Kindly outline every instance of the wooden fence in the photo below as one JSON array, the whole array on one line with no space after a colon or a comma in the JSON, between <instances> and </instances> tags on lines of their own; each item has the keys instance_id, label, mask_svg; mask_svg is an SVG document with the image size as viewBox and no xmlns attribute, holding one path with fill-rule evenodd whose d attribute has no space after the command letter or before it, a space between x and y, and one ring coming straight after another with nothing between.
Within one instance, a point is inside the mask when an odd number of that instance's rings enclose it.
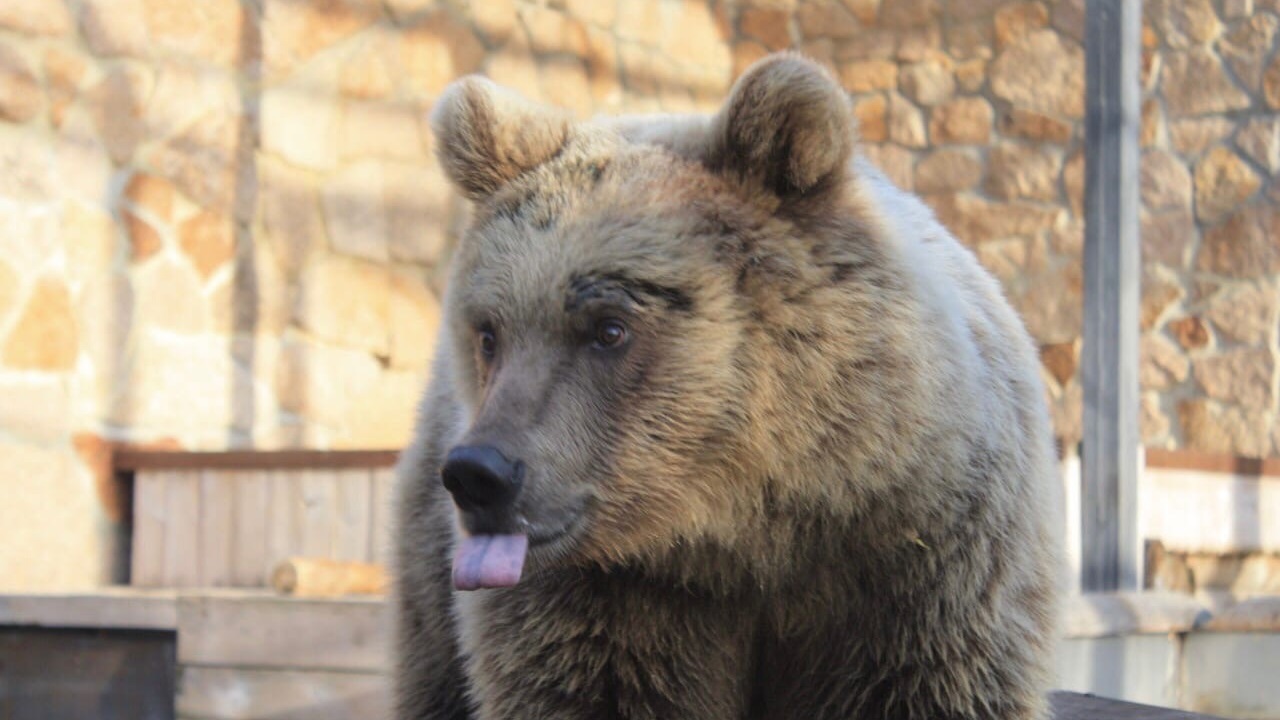
<instances>
[{"instance_id":1,"label":"wooden fence","mask_svg":"<svg viewBox=\"0 0 1280 720\"><path fill-rule=\"evenodd\" d=\"M134 453L117 457L117 466L133 473L133 523L131 557L131 584L141 587L263 587L278 561L297 555L365 562L385 562L395 453L377 452L202 453Z\"/></svg>"}]
</instances>

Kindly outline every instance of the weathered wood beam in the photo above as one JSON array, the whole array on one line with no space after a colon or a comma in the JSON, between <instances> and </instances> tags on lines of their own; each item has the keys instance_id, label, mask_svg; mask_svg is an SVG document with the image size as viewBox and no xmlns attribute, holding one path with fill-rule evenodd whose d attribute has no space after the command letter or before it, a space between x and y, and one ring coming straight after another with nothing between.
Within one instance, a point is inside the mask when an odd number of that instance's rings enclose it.
<instances>
[{"instance_id":1,"label":"weathered wood beam","mask_svg":"<svg viewBox=\"0 0 1280 720\"><path fill-rule=\"evenodd\" d=\"M1141 4L1132 0L1091 0L1086 7L1086 156L1084 278L1084 334L1082 356L1084 403L1082 450L1082 589L1086 591L1137 589L1142 576L1137 521L1137 476L1139 468L1138 389L1138 356L1140 260L1138 212L1139 198L1139 80Z\"/></svg>"}]
</instances>

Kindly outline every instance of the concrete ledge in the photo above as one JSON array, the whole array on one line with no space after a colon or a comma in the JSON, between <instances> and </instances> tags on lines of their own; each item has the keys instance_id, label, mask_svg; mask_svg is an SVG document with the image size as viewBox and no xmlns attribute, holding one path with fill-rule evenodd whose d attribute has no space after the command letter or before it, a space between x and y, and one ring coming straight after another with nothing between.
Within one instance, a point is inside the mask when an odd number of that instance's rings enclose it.
<instances>
[{"instance_id":1,"label":"concrete ledge","mask_svg":"<svg viewBox=\"0 0 1280 720\"><path fill-rule=\"evenodd\" d=\"M1198 628L1207 631L1230 632L1271 632L1280 633L1280 596L1269 596L1249 599L1225 609Z\"/></svg>"},{"instance_id":2,"label":"concrete ledge","mask_svg":"<svg viewBox=\"0 0 1280 720\"><path fill-rule=\"evenodd\" d=\"M1210 620L1210 610L1190 596L1174 593L1156 592L1075 595L1065 598L1060 633L1063 638L1086 638L1141 634L1161 634L1189 632Z\"/></svg>"},{"instance_id":3,"label":"concrete ledge","mask_svg":"<svg viewBox=\"0 0 1280 720\"><path fill-rule=\"evenodd\" d=\"M165 630L176 630L178 625L177 593L171 591L124 588L100 588L88 592L0 594L0 625L20 625L45 627Z\"/></svg>"}]
</instances>

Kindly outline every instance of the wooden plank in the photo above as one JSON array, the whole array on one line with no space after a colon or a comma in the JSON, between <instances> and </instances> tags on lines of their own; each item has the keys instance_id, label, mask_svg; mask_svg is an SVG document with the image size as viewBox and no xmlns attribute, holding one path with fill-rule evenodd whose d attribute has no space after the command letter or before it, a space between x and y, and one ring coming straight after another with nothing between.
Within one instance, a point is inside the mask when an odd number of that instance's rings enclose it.
<instances>
[{"instance_id":1,"label":"wooden plank","mask_svg":"<svg viewBox=\"0 0 1280 720\"><path fill-rule=\"evenodd\" d=\"M1190 713L1164 708L1141 705L1076 693L1056 692L1050 694L1053 720L1189 720L1209 718L1212 716Z\"/></svg>"},{"instance_id":2,"label":"wooden plank","mask_svg":"<svg viewBox=\"0 0 1280 720\"><path fill-rule=\"evenodd\" d=\"M268 539L270 516L270 477L265 471L236 471L229 474L228 480L234 484L235 509L233 539L232 584L238 587L264 587L267 579L269 543Z\"/></svg>"},{"instance_id":3,"label":"wooden plank","mask_svg":"<svg viewBox=\"0 0 1280 720\"><path fill-rule=\"evenodd\" d=\"M220 471L199 470L200 505L199 509L200 585L207 587L225 587L232 584L234 521L235 500L233 495L235 486L231 479Z\"/></svg>"},{"instance_id":4,"label":"wooden plank","mask_svg":"<svg viewBox=\"0 0 1280 720\"><path fill-rule=\"evenodd\" d=\"M372 558L370 541L371 536L373 481L370 471L362 469L336 471L337 513L333 554L336 559L357 562L370 562Z\"/></svg>"},{"instance_id":5,"label":"wooden plank","mask_svg":"<svg viewBox=\"0 0 1280 720\"><path fill-rule=\"evenodd\" d=\"M1172 592L1148 592L1130 593L1101 593L1070 596L1064 599L1059 632L1060 637L1073 638L1120 636L1143 634L1169 634L1190 632L1209 620L1210 613L1206 607L1188 595Z\"/></svg>"},{"instance_id":6,"label":"wooden plank","mask_svg":"<svg viewBox=\"0 0 1280 720\"><path fill-rule=\"evenodd\" d=\"M391 696L388 677L376 674L184 666L176 701L179 715L214 720L241 720L246 718L280 720L389 720L392 716Z\"/></svg>"},{"instance_id":7,"label":"wooden plank","mask_svg":"<svg viewBox=\"0 0 1280 720\"><path fill-rule=\"evenodd\" d=\"M1123 0L1097 0L1086 4L1086 158L1084 275L1084 335L1081 360L1084 397L1082 452L1083 491L1082 496L1082 587L1087 591L1137 589L1142 578L1140 541L1137 531L1137 482L1140 438L1138 430L1138 357L1140 261L1138 234L1139 155L1138 150L1140 23L1141 4Z\"/></svg>"},{"instance_id":8,"label":"wooden plank","mask_svg":"<svg viewBox=\"0 0 1280 720\"><path fill-rule=\"evenodd\" d=\"M214 666L377 672L386 668L389 651L387 630L390 620L385 602L372 599L312 600L275 597L267 592L224 591L180 598L178 603L179 663Z\"/></svg>"},{"instance_id":9,"label":"wooden plank","mask_svg":"<svg viewBox=\"0 0 1280 720\"><path fill-rule=\"evenodd\" d=\"M315 557L333 557L337 523L337 477L333 472L325 470L308 470L295 473L297 480L295 490L299 493L295 500L295 508L301 533L299 555Z\"/></svg>"},{"instance_id":10,"label":"wooden plank","mask_svg":"<svg viewBox=\"0 0 1280 720\"><path fill-rule=\"evenodd\" d=\"M394 492L395 476L394 469L376 469L371 472L373 487L373 500L371 510L370 533L371 560L376 563L389 564L391 553L391 531L394 520L393 515L394 509L392 505Z\"/></svg>"},{"instance_id":11,"label":"wooden plank","mask_svg":"<svg viewBox=\"0 0 1280 720\"><path fill-rule=\"evenodd\" d=\"M199 550L200 529L199 522L200 485L198 476L188 471L170 471L165 479L166 499L165 518L166 528L163 569L161 584L166 587L196 587L200 581Z\"/></svg>"},{"instance_id":12,"label":"wooden plank","mask_svg":"<svg viewBox=\"0 0 1280 720\"><path fill-rule=\"evenodd\" d=\"M1183 450L1170 450L1146 448L1144 464L1146 468L1195 471L1257 477L1280 477L1280 458L1249 458L1220 453L1211 453Z\"/></svg>"},{"instance_id":13,"label":"wooden plank","mask_svg":"<svg viewBox=\"0 0 1280 720\"><path fill-rule=\"evenodd\" d=\"M131 550L131 585L145 587L155 587L161 585L163 578L167 499L165 482L167 478L163 472L144 471L136 474L134 481L134 505Z\"/></svg>"},{"instance_id":14,"label":"wooden plank","mask_svg":"<svg viewBox=\"0 0 1280 720\"><path fill-rule=\"evenodd\" d=\"M299 481L288 473L280 471L266 471L269 498L266 552L261 572L264 579L269 578L277 563L285 558L299 553L301 548L301 531L295 528L296 519L294 510L296 494L293 487Z\"/></svg>"},{"instance_id":15,"label":"wooden plank","mask_svg":"<svg viewBox=\"0 0 1280 720\"><path fill-rule=\"evenodd\" d=\"M251 470L324 468L328 469L390 467L396 463L400 451L391 449L343 451L290 450L286 451L236 451L214 452L150 451L133 448L121 448L113 454L113 462L117 470L197 469Z\"/></svg>"}]
</instances>

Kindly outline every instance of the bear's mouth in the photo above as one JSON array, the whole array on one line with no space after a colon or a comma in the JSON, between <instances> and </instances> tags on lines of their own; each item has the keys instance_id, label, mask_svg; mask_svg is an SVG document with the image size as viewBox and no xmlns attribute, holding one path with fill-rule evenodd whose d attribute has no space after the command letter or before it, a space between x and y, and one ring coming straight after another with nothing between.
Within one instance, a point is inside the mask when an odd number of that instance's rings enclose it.
<instances>
[{"instance_id":1,"label":"bear's mouth","mask_svg":"<svg viewBox=\"0 0 1280 720\"><path fill-rule=\"evenodd\" d=\"M568 521L559 524L531 523L522 517L516 521L522 531L509 533L468 533L458 542L453 561L452 578L455 589L464 590L511 587L517 584L522 576L526 559L531 553L537 561L549 557L553 558L564 554L584 524L584 512L574 512Z\"/></svg>"}]
</instances>

